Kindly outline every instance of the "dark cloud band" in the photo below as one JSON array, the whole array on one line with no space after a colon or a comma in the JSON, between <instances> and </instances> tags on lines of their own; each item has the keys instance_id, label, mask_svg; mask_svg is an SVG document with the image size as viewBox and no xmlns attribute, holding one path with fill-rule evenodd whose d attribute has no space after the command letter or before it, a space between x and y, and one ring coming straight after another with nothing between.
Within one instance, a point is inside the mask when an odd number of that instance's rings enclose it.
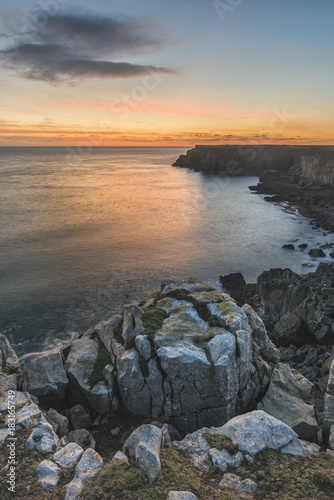
<instances>
[{"instance_id":1,"label":"dark cloud band","mask_svg":"<svg viewBox=\"0 0 334 500\"><path fill-rule=\"evenodd\" d=\"M149 36L143 24L113 19L92 17L58 16L50 18L48 24L40 30L22 35L17 40L14 45L0 52L6 66L17 71L22 75L28 78L52 82L94 77L105 78L125 78L139 76L154 72L169 74L174 73L172 69L151 65L143 65L127 62L110 60L109 57L120 59L124 54L128 56L142 52L150 52L163 46L164 40L156 36Z\"/></svg>"}]
</instances>

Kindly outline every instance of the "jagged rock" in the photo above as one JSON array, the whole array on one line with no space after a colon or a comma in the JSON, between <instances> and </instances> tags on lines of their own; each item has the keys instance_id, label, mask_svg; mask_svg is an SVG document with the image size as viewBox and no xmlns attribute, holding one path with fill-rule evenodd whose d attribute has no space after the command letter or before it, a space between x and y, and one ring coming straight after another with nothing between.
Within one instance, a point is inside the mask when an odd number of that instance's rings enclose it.
<instances>
[{"instance_id":1,"label":"jagged rock","mask_svg":"<svg viewBox=\"0 0 334 500\"><path fill-rule=\"evenodd\" d=\"M334 426L333 424L330 428L329 443L329 448L332 450L334 450Z\"/></svg>"},{"instance_id":2,"label":"jagged rock","mask_svg":"<svg viewBox=\"0 0 334 500\"><path fill-rule=\"evenodd\" d=\"M84 408L80 405L76 405L69 410L68 410L67 414L73 426L73 430L80 429L84 429L88 427L91 427L92 423L91 417L90 416Z\"/></svg>"},{"instance_id":3,"label":"jagged rock","mask_svg":"<svg viewBox=\"0 0 334 500\"><path fill-rule=\"evenodd\" d=\"M4 373L5 375L9 375L20 372L20 366L17 355L11 346L8 340L4 335L0 334L0 372Z\"/></svg>"},{"instance_id":4,"label":"jagged rock","mask_svg":"<svg viewBox=\"0 0 334 500\"><path fill-rule=\"evenodd\" d=\"M220 430L224 435L232 440L239 448L244 453L254 456L265 448L278 450L284 447L294 439L298 438L297 434L287 425L262 411L258 410L234 418L224 425Z\"/></svg>"},{"instance_id":5,"label":"jagged rock","mask_svg":"<svg viewBox=\"0 0 334 500\"><path fill-rule=\"evenodd\" d=\"M129 461L127 456L121 451L117 451L112 460L112 462L115 462L123 464L129 465Z\"/></svg>"},{"instance_id":6,"label":"jagged rock","mask_svg":"<svg viewBox=\"0 0 334 500\"><path fill-rule=\"evenodd\" d=\"M29 405L32 401L30 396L28 392L24 392L16 391L10 393L9 394L7 390L0 398L0 413L4 413L7 414L9 405L12 407L12 405L15 405L15 411L17 412L28 403Z\"/></svg>"},{"instance_id":7,"label":"jagged rock","mask_svg":"<svg viewBox=\"0 0 334 500\"><path fill-rule=\"evenodd\" d=\"M232 456L226 449L218 450L215 448L211 448L208 452L211 458L213 465L219 469L224 472L226 471L227 467L233 467L235 468L240 466L244 458L243 454L239 451Z\"/></svg>"},{"instance_id":8,"label":"jagged rock","mask_svg":"<svg viewBox=\"0 0 334 500\"><path fill-rule=\"evenodd\" d=\"M78 444L80 446L85 449L89 448L93 448L94 449L96 445L96 443L93 437L89 431L85 429L78 429L73 431L72 431L66 435L67 442L69 443L74 442Z\"/></svg>"},{"instance_id":9,"label":"jagged rock","mask_svg":"<svg viewBox=\"0 0 334 500\"><path fill-rule=\"evenodd\" d=\"M112 357L100 367L99 352L105 348L102 345L101 341L88 338L83 338L73 342L71 349L65 364L65 368L68 375L70 386L70 398L74 403L85 404L86 401L90 407L102 415L110 413L113 398L115 397L103 376L103 368L110 363ZM96 374L100 381L96 382Z\"/></svg>"},{"instance_id":10,"label":"jagged rock","mask_svg":"<svg viewBox=\"0 0 334 500\"><path fill-rule=\"evenodd\" d=\"M318 456L320 453L321 447L315 443L311 443L307 441L303 440L299 440L302 444L304 448L307 452L310 457L314 456Z\"/></svg>"},{"instance_id":11,"label":"jagged rock","mask_svg":"<svg viewBox=\"0 0 334 500\"><path fill-rule=\"evenodd\" d=\"M38 480L38 484L45 490L50 490L58 484L60 477L59 473L60 469L55 463L50 460L45 460L38 465L36 469L37 478Z\"/></svg>"},{"instance_id":12,"label":"jagged rock","mask_svg":"<svg viewBox=\"0 0 334 500\"><path fill-rule=\"evenodd\" d=\"M54 349L36 353L27 354L24 358L23 365L23 390L35 395L42 401L62 399L66 396L68 381L63 365L63 360L59 349Z\"/></svg>"},{"instance_id":13,"label":"jagged rock","mask_svg":"<svg viewBox=\"0 0 334 500\"><path fill-rule=\"evenodd\" d=\"M141 319L143 312L139 307L133 304L125 308L124 315L122 330L122 337L125 343L131 343L131 341L135 339L137 335L139 335L145 331Z\"/></svg>"},{"instance_id":14,"label":"jagged rock","mask_svg":"<svg viewBox=\"0 0 334 500\"><path fill-rule=\"evenodd\" d=\"M113 353L116 358L117 381L122 403L130 413L156 418L161 414L181 431L189 431L208 424L213 425L222 424L238 413L251 409L260 392L265 390L269 384L272 368L279 359L279 353L268 337L262 321L250 307L239 308L229 296L194 279L185 281L163 283L161 292L147 308L143 305L141 319L146 334L136 335L134 345L127 349L115 337L111 342ZM155 359L148 357L155 352Z\"/></svg>"},{"instance_id":15,"label":"jagged rock","mask_svg":"<svg viewBox=\"0 0 334 500\"><path fill-rule=\"evenodd\" d=\"M108 352L112 354L113 353L112 346L112 342L116 330L122 321L122 315L118 314L113 316L107 321L102 321L95 327L95 331L98 335L100 339L103 343Z\"/></svg>"},{"instance_id":16,"label":"jagged rock","mask_svg":"<svg viewBox=\"0 0 334 500\"><path fill-rule=\"evenodd\" d=\"M71 442L64 447L57 451L52 457L54 462L60 466L66 468L72 468L81 457L85 451L77 443Z\"/></svg>"},{"instance_id":17,"label":"jagged rock","mask_svg":"<svg viewBox=\"0 0 334 500\"><path fill-rule=\"evenodd\" d=\"M257 406L258 410L262 410L280 420L288 425L297 433L300 438L309 439L315 439L317 432L317 421L315 417L313 390L313 384L300 374L290 368L288 364L279 363L273 372L269 388L263 399Z\"/></svg>"},{"instance_id":18,"label":"jagged rock","mask_svg":"<svg viewBox=\"0 0 334 500\"><path fill-rule=\"evenodd\" d=\"M308 252L311 257L325 257L326 255L321 248L317 249L310 249L310 251Z\"/></svg>"},{"instance_id":19,"label":"jagged rock","mask_svg":"<svg viewBox=\"0 0 334 500\"><path fill-rule=\"evenodd\" d=\"M290 454L297 456L300 456L304 458L308 458L309 457L309 453L305 446L304 446L302 441L298 439L294 439L280 450L282 454L283 453Z\"/></svg>"},{"instance_id":20,"label":"jagged rock","mask_svg":"<svg viewBox=\"0 0 334 500\"><path fill-rule=\"evenodd\" d=\"M326 393L324 399L324 408L323 429L323 435L328 436L330 429L334 424L334 396L330 395L331 394Z\"/></svg>"},{"instance_id":21,"label":"jagged rock","mask_svg":"<svg viewBox=\"0 0 334 500\"><path fill-rule=\"evenodd\" d=\"M82 491L83 487L85 483L96 475L101 469L103 465L103 461L99 454L95 451L90 448L85 451L75 469L75 476L73 481L67 485L66 490L65 500L73 500L77 499Z\"/></svg>"},{"instance_id":22,"label":"jagged rock","mask_svg":"<svg viewBox=\"0 0 334 500\"><path fill-rule=\"evenodd\" d=\"M32 403L26 405L22 408L16 413L15 422L15 426L18 431L20 429L36 427L40 421L45 421L45 419L40 408L36 404ZM8 416L5 423L6 427L8 424Z\"/></svg>"},{"instance_id":23,"label":"jagged rock","mask_svg":"<svg viewBox=\"0 0 334 500\"><path fill-rule=\"evenodd\" d=\"M170 491L168 494L167 499L165 500L197 500L197 498L193 493L189 492L181 491L183 492L175 491Z\"/></svg>"},{"instance_id":24,"label":"jagged rock","mask_svg":"<svg viewBox=\"0 0 334 500\"><path fill-rule=\"evenodd\" d=\"M334 396L334 359L330 365L329 374L327 386L327 393L331 395L332 396Z\"/></svg>"},{"instance_id":25,"label":"jagged rock","mask_svg":"<svg viewBox=\"0 0 334 500\"><path fill-rule=\"evenodd\" d=\"M4 428L0 429L0 447L4 444L8 436L10 435L11 431L7 428Z\"/></svg>"},{"instance_id":26,"label":"jagged rock","mask_svg":"<svg viewBox=\"0 0 334 500\"><path fill-rule=\"evenodd\" d=\"M154 482L161 470L160 457L160 450L162 445L163 437L162 430L155 426L147 424L145 424L136 429L129 437L126 441L123 447L123 452L130 457L135 457L136 461L141 469L145 472L150 482Z\"/></svg>"},{"instance_id":27,"label":"jagged rock","mask_svg":"<svg viewBox=\"0 0 334 500\"><path fill-rule=\"evenodd\" d=\"M280 450L299 437L290 427L262 411L257 410L246 414L235 417L228 422L224 426L218 427L204 428L187 435L182 441L172 443L182 454L189 458L196 467L205 469L209 469L212 463L212 452L210 453L211 448L205 436L208 433L229 438L238 449L243 454L250 460L257 454L264 449L269 449Z\"/></svg>"},{"instance_id":28,"label":"jagged rock","mask_svg":"<svg viewBox=\"0 0 334 500\"><path fill-rule=\"evenodd\" d=\"M0 373L0 396L9 391L9 390L13 390L16 391L17 387L17 378L16 374L7 375L4 373Z\"/></svg>"},{"instance_id":29,"label":"jagged rock","mask_svg":"<svg viewBox=\"0 0 334 500\"><path fill-rule=\"evenodd\" d=\"M50 408L46 414L46 418L48 418L56 433L60 438L67 434L69 431L69 422L67 417L59 413L54 409Z\"/></svg>"},{"instance_id":30,"label":"jagged rock","mask_svg":"<svg viewBox=\"0 0 334 500\"><path fill-rule=\"evenodd\" d=\"M285 315L276 323L274 328L272 332L272 338L277 346L285 346L291 344L295 345L299 347L306 344L311 339L310 334L308 331L306 323L304 322L294 314L289 312Z\"/></svg>"},{"instance_id":31,"label":"jagged rock","mask_svg":"<svg viewBox=\"0 0 334 500\"><path fill-rule=\"evenodd\" d=\"M26 446L27 450L31 450L35 449L43 454L54 453L57 449L59 444L59 440L56 434L55 434L51 425L47 423L43 422L39 422L37 426L33 431L26 442Z\"/></svg>"}]
</instances>

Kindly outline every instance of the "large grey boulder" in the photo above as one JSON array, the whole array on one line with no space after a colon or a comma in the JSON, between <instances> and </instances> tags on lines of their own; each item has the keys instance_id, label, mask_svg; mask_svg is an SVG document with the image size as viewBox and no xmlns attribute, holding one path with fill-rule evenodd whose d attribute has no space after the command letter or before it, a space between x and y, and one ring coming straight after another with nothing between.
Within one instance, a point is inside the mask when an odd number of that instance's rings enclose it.
<instances>
[{"instance_id":1,"label":"large grey boulder","mask_svg":"<svg viewBox=\"0 0 334 500\"><path fill-rule=\"evenodd\" d=\"M43 422L39 422L37 426L33 431L26 442L26 446L27 450L31 450L35 449L43 454L54 453L58 448L59 444L59 440L52 427L50 424Z\"/></svg>"},{"instance_id":2,"label":"large grey boulder","mask_svg":"<svg viewBox=\"0 0 334 500\"><path fill-rule=\"evenodd\" d=\"M60 351L58 348L41 352L28 354L24 357L23 366L23 390L28 392L38 397L40 401L46 401L62 399L66 396L68 381L63 364L63 359Z\"/></svg>"},{"instance_id":3,"label":"large grey boulder","mask_svg":"<svg viewBox=\"0 0 334 500\"><path fill-rule=\"evenodd\" d=\"M46 422L46 421L40 408L34 403L24 405L16 414L15 421L15 428L16 430L33 428L37 426L39 422ZM10 416L7 416L5 424L5 427L8 427L10 420Z\"/></svg>"},{"instance_id":4,"label":"large grey boulder","mask_svg":"<svg viewBox=\"0 0 334 500\"><path fill-rule=\"evenodd\" d=\"M299 455L302 448L305 452L305 448L295 432L285 424L262 411L256 411L251 412L235 417L224 425L220 427L203 428L187 435L182 441L172 443L183 455L190 459L193 464L198 468L208 470L214 462L222 465L221 469L226 470L225 464L233 467L237 467L244 456L248 460L253 460L256 455L265 449L270 449L282 451L286 446L294 442L294 446L283 452ZM229 438L229 440L223 440L221 452L209 444L209 438L207 434L211 434L213 438ZM303 455L308 457L308 452Z\"/></svg>"},{"instance_id":5,"label":"large grey boulder","mask_svg":"<svg viewBox=\"0 0 334 500\"><path fill-rule=\"evenodd\" d=\"M43 489L47 491L52 489L58 484L60 477L60 469L53 461L49 460L45 460L38 465L36 469L37 479L38 479L38 483Z\"/></svg>"},{"instance_id":6,"label":"large grey boulder","mask_svg":"<svg viewBox=\"0 0 334 500\"><path fill-rule=\"evenodd\" d=\"M290 368L288 364L279 363L273 372L269 388L263 399L257 406L258 410L262 410L280 420L288 425L303 439L315 439L317 434L317 421L315 415L313 391L313 384L300 374Z\"/></svg>"},{"instance_id":7,"label":"large grey boulder","mask_svg":"<svg viewBox=\"0 0 334 500\"><path fill-rule=\"evenodd\" d=\"M123 452L130 457L134 457L139 466L146 474L150 482L155 481L159 474L161 469L160 458L160 451L163 441L163 434L161 429L153 425L146 424L139 427L132 433L126 441L123 447Z\"/></svg>"},{"instance_id":8,"label":"large grey boulder","mask_svg":"<svg viewBox=\"0 0 334 500\"><path fill-rule=\"evenodd\" d=\"M17 387L17 375L15 374L7 375L4 373L0 373L0 395L2 395L10 390L16 391Z\"/></svg>"},{"instance_id":9,"label":"large grey boulder","mask_svg":"<svg viewBox=\"0 0 334 500\"><path fill-rule=\"evenodd\" d=\"M272 337L274 341L277 346L286 346L290 344L295 345L299 347L306 344L310 337L308 332L306 323L303 322L299 317L289 311L286 315L285 315L276 323L272 333Z\"/></svg>"},{"instance_id":10,"label":"large grey boulder","mask_svg":"<svg viewBox=\"0 0 334 500\"><path fill-rule=\"evenodd\" d=\"M238 307L232 298L195 279L184 281L163 283L161 292L156 294L139 309L134 306L126 310L126 317L123 323L123 333L129 332L129 322L134 325L131 336L125 335L126 341L114 336L109 343L116 360L117 382L123 406L133 414L156 418L161 415L180 430L187 432L206 425L221 425L237 414L252 409L259 394L267 389L273 368L279 360L279 352L270 340L262 321L250 306ZM109 334L114 335L110 327Z\"/></svg>"},{"instance_id":11,"label":"large grey boulder","mask_svg":"<svg viewBox=\"0 0 334 500\"><path fill-rule=\"evenodd\" d=\"M14 391L9 393L7 390L0 398L0 413L4 414L8 414L8 409L15 406L15 411L17 412L27 404L33 403L32 402L31 398L28 392Z\"/></svg>"},{"instance_id":12,"label":"large grey boulder","mask_svg":"<svg viewBox=\"0 0 334 500\"><path fill-rule=\"evenodd\" d=\"M70 382L70 398L73 403L85 404L86 403L97 412L103 415L107 414L111 411L113 398L117 398L103 376L103 369L111 360L110 354L107 353L103 358L107 360L103 362L100 359L101 353L105 349L101 341L89 338L83 338L73 342L65 364L65 368Z\"/></svg>"}]
</instances>

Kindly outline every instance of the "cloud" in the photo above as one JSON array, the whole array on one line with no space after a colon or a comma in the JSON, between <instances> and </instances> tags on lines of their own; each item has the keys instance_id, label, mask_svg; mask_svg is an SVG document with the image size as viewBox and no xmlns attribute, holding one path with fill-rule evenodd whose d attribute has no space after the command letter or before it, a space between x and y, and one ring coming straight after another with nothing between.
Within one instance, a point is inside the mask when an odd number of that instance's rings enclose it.
<instances>
[{"instance_id":1,"label":"cloud","mask_svg":"<svg viewBox=\"0 0 334 500\"><path fill-rule=\"evenodd\" d=\"M175 73L173 69L151 65L142 65L118 60L125 55L130 56L154 51L163 47L166 40L154 34L154 28L134 21L89 16L57 15L49 18L46 26L34 32L28 32L21 34L17 37L14 45L0 52L7 68L11 68L27 78L51 82L72 81L78 78L90 78L94 77L105 78L125 78L139 76L154 72L169 74Z\"/></svg>"}]
</instances>

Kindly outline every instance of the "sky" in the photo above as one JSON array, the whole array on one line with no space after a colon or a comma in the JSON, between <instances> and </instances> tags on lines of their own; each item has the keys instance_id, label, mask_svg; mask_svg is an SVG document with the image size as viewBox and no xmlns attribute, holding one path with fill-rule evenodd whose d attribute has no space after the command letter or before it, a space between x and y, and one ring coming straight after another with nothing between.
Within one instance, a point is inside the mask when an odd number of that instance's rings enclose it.
<instances>
[{"instance_id":1,"label":"sky","mask_svg":"<svg viewBox=\"0 0 334 500\"><path fill-rule=\"evenodd\" d=\"M189 0L97 0L93 2L85 0L0 0L0 146L192 146L196 144L228 144L241 143L334 144L334 68L333 64L334 34L334 2L330 0Z\"/></svg>"}]
</instances>

